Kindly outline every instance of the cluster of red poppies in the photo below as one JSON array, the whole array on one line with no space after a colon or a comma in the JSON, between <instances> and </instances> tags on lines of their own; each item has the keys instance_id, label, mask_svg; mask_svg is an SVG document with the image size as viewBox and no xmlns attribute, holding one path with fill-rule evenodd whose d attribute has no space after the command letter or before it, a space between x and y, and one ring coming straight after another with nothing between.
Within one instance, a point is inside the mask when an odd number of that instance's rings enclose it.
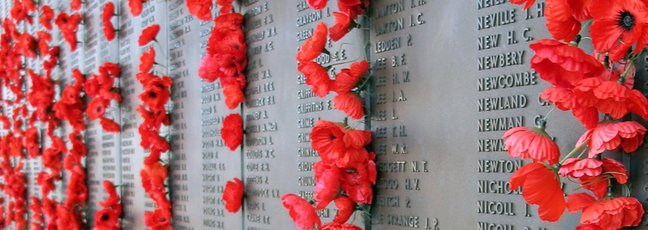
<instances>
[{"instance_id":1,"label":"cluster of red poppies","mask_svg":"<svg viewBox=\"0 0 648 230\"><path fill-rule=\"evenodd\" d=\"M229 109L235 109L244 99L244 95L242 91L246 84L246 79L242 72L247 65L248 60L243 32L241 28L243 17L240 13L232 13L232 8L231 1L226 1L222 3L218 1L220 8L220 15L214 19L215 25L211 32L207 45L207 52L199 64L199 77L210 83L220 78L220 84L224 89L223 93L226 105Z\"/></svg>"},{"instance_id":2,"label":"cluster of red poppies","mask_svg":"<svg viewBox=\"0 0 648 230\"><path fill-rule=\"evenodd\" d=\"M566 207L572 214L582 210L581 226L576 229L620 229L624 227L637 226L641 221L644 211L638 200L630 197L617 197L612 193L613 177L619 185L626 185L629 174L624 165L611 158L602 158L601 153L608 151L635 152L642 143L647 129L636 121L619 121L630 112L648 120L648 101L639 91L632 89L637 56L647 44L648 3L638 0L603 0L576 2L565 0L546 1L545 14L549 31L554 39L543 39L529 46L536 52L531 61L531 66L543 79L553 85L542 92L541 98L553 103L558 110L571 111L587 130L579 139L574 149L560 161L560 149L545 131L546 119L536 128L517 127L505 132L505 145L511 157L520 157L524 159L533 159L534 163L526 164L513 174L510 180L510 190L523 186L523 196L528 203L539 205L539 217L546 221L558 221ZM593 194L583 193L570 194L565 202L558 175L578 179L581 186ZM589 31L594 49L594 54L587 54L578 46L585 31ZM589 147L589 153L586 158L572 157L578 150ZM511 0L515 4L526 4L525 9L529 8L536 0ZM599 114L605 115L601 121ZM591 23L589 30L584 29Z\"/></svg>"},{"instance_id":3,"label":"cluster of red poppies","mask_svg":"<svg viewBox=\"0 0 648 230\"><path fill-rule=\"evenodd\" d=\"M311 38L307 39L298 52L296 58L299 62L298 69L305 77L305 83L312 87L311 91L322 99L332 91L337 93L333 100L333 106L338 110L342 111L348 116L354 119L361 119L364 115L363 101L361 97L361 93L367 86L367 79L361 81L362 78L369 66L367 61L365 60L351 64L350 68L344 68L335 76L335 80L331 80L328 71L331 67L324 67L313 60L322 54L331 54L325 47L327 40L328 29L324 22L318 24Z\"/></svg>"},{"instance_id":4,"label":"cluster of red poppies","mask_svg":"<svg viewBox=\"0 0 648 230\"><path fill-rule=\"evenodd\" d=\"M98 203L103 209L99 210L95 215L94 222L95 229L100 230L117 230L121 227L119 219L122 213L122 206L120 198L116 191L115 186L109 181L105 180L103 183L103 187L109 196L106 200Z\"/></svg>"},{"instance_id":5,"label":"cluster of red poppies","mask_svg":"<svg viewBox=\"0 0 648 230\"><path fill-rule=\"evenodd\" d=\"M352 29L359 25L355 20L358 16L364 14L365 10L370 5L370 0L338 0L337 5L340 12L333 12L333 16L335 17L335 25L329 29L331 39L334 41L338 41L348 33ZM315 10L323 10L326 6L329 0L308 0L309 7Z\"/></svg>"},{"instance_id":6,"label":"cluster of red poppies","mask_svg":"<svg viewBox=\"0 0 648 230\"><path fill-rule=\"evenodd\" d=\"M156 204L156 209L152 212L146 212L144 216L144 222L146 226L152 229L171 229L170 221L171 219L171 205L166 195L166 187L164 183L167 179L167 166L159 161L161 154L170 150L170 146L166 139L160 136L162 125L169 126L169 117L166 109L166 105L170 98L170 88L172 84L172 80L167 76L161 76L155 75L153 69L155 62L155 51L151 46L148 53L144 52L140 58L141 62L139 68L139 72L136 76L138 81L143 85L144 91L137 96L145 104L138 106L137 110L144 120L138 129L141 139L140 145L145 149L151 150L144 162L144 167L140 172L143 187L145 191ZM155 40L160 29L159 25L155 24L143 30L138 42L140 46L144 46Z\"/></svg>"},{"instance_id":7,"label":"cluster of red poppies","mask_svg":"<svg viewBox=\"0 0 648 230\"><path fill-rule=\"evenodd\" d=\"M117 133L121 131L119 124L112 120L103 116L106 112L106 108L110 106L110 102L114 99L117 103L121 103L122 99L119 87L115 86L115 81L120 75L120 68L118 64L106 62L98 68L99 72L99 75L92 74L92 76L86 80L84 89L87 96L90 97L95 97L88 103L88 107L86 110L87 117L91 120L100 119L100 123L104 131L113 133Z\"/></svg>"},{"instance_id":8,"label":"cluster of red poppies","mask_svg":"<svg viewBox=\"0 0 648 230\"><path fill-rule=\"evenodd\" d=\"M282 199L284 206L290 210L290 215L299 229L313 229L315 224L322 229L339 229L337 225L343 225L351 229L360 229L352 225L345 224L356 209L356 203L371 204L373 196L372 185L375 184L377 175L376 166L374 162L375 154L367 151L364 146L368 145L371 141L371 131L355 130L344 126L346 125L323 120L318 120L311 133L312 148L318 152L321 160L313 165L316 180L315 197L317 204L314 209L309 202L293 194L287 194ZM315 211L326 208L332 201L339 210L332 222L322 226L321 222Z\"/></svg>"}]
</instances>

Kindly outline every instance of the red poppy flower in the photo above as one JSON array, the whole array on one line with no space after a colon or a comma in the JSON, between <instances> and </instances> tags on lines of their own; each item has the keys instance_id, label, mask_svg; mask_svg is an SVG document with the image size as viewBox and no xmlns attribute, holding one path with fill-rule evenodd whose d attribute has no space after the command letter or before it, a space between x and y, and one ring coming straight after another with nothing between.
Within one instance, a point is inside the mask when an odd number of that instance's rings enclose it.
<instances>
[{"instance_id":1,"label":"red poppy flower","mask_svg":"<svg viewBox=\"0 0 648 230\"><path fill-rule=\"evenodd\" d=\"M308 0L308 4L311 9L318 10L318 11L324 9L326 6L328 0Z\"/></svg>"},{"instance_id":2,"label":"red poppy flower","mask_svg":"<svg viewBox=\"0 0 648 230\"><path fill-rule=\"evenodd\" d=\"M94 225L97 230L116 230L120 229L119 217L119 213L111 209L105 208L95 213L94 220Z\"/></svg>"},{"instance_id":3,"label":"red poppy flower","mask_svg":"<svg viewBox=\"0 0 648 230\"><path fill-rule=\"evenodd\" d=\"M189 12L190 14L195 16L199 19L205 21L210 21L212 17L211 10L211 9L213 5L213 1L209 0L187 0L186 4Z\"/></svg>"},{"instance_id":4,"label":"red poppy flower","mask_svg":"<svg viewBox=\"0 0 648 230\"><path fill-rule=\"evenodd\" d=\"M99 91L99 83L97 79L98 78L92 77L88 79L87 79L85 83L84 90L87 95L91 97L95 97L98 95Z\"/></svg>"},{"instance_id":5,"label":"red poppy flower","mask_svg":"<svg viewBox=\"0 0 648 230\"><path fill-rule=\"evenodd\" d=\"M377 174L375 162L374 163L375 155L376 154L370 153L368 159L364 163L355 165L355 168L348 168L341 173L341 187L347 194L347 196L357 203L364 203L371 204L373 194L371 186L375 183Z\"/></svg>"},{"instance_id":6,"label":"red poppy flower","mask_svg":"<svg viewBox=\"0 0 648 230\"><path fill-rule=\"evenodd\" d=\"M510 129L504 134L505 142L505 147L511 157L520 157L523 159L527 159L532 158L535 162L548 161L551 165L558 163L560 152L558 147L555 142L553 142L548 134L544 131L544 127L529 129L525 127L516 127L511 129Z\"/></svg>"},{"instance_id":7,"label":"red poppy flower","mask_svg":"<svg viewBox=\"0 0 648 230\"><path fill-rule=\"evenodd\" d=\"M352 28L349 27L351 20L348 14L340 12L333 12L333 16L335 17L335 25L329 29L331 39L336 42L338 41L348 33Z\"/></svg>"},{"instance_id":8,"label":"red poppy flower","mask_svg":"<svg viewBox=\"0 0 648 230\"><path fill-rule=\"evenodd\" d=\"M157 148L159 150L163 152L165 152L169 150L170 146L168 142L166 140L159 136L159 131L157 130L148 130L145 125L141 125L138 129L139 133L142 138L140 145L145 149Z\"/></svg>"},{"instance_id":9,"label":"red poppy flower","mask_svg":"<svg viewBox=\"0 0 648 230\"><path fill-rule=\"evenodd\" d=\"M154 112L163 111L165 110L164 106L169 100L170 96L169 87L171 86L172 82L169 77L166 76L162 78L155 77L144 84L144 91L138 96L143 103L148 106L149 109Z\"/></svg>"},{"instance_id":10,"label":"red poppy flower","mask_svg":"<svg viewBox=\"0 0 648 230\"><path fill-rule=\"evenodd\" d=\"M525 5L523 9L524 10L526 10L532 6L535 2L535 0L511 0L512 5L513 4L520 5Z\"/></svg>"},{"instance_id":11,"label":"red poppy flower","mask_svg":"<svg viewBox=\"0 0 648 230\"><path fill-rule=\"evenodd\" d=\"M595 177L601 174L603 170L602 166L603 162L599 160L591 158L582 159L574 158L568 158L562 165L558 173L559 175L564 176L570 176L574 178L579 178L585 176Z\"/></svg>"},{"instance_id":12,"label":"red poppy flower","mask_svg":"<svg viewBox=\"0 0 648 230\"><path fill-rule=\"evenodd\" d=\"M336 166L330 166L321 161L317 162L313 165L313 170L315 175L316 181L315 191L314 192L315 196L314 198L317 203L316 209L319 210L326 208L330 202L334 200L338 194L340 187L340 176L341 170Z\"/></svg>"},{"instance_id":13,"label":"red poppy flower","mask_svg":"<svg viewBox=\"0 0 648 230\"><path fill-rule=\"evenodd\" d=\"M143 5L142 4L142 0L128 0L128 3L132 16L138 16L141 14Z\"/></svg>"},{"instance_id":14,"label":"red poppy flower","mask_svg":"<svg viewBox=\"0 0 648 230\"><path fill-rule=\"evenodd\" d=\"M100 117L100 123L102 127L103 130L110 133L119 133L121 129L119 123L118 125L115 121L102 117Z\"/></svg>"},{"instance_id":15,"label":"red poppy flower","mask_svg":"<svg viewBox=\"0 0 648 230\"><path fill-rule=\"evenodd\" d=\"M580 31L581 27L581 23L577 19L572 16L572 10L567 0L550 0L545 2L546 3L545 12L545 16L547 20L546 24L549 31L554 39L559 40L563 40L568 42L573 40Z\"/></svg>"},{"instance_id":16,"label":"red poppy flower","mask_svg":"<svg viewBox=\"0 0 648 230\"><path fill-rule=\"evenodd\" d=\"M293 221L296 225L298 229L312 229L316 226L314 225L321 226L321 221L312 205L309 202L298 196L293 194L287 194L282 197L282 202L285 208L289 209L289 214Z\"/></svg>"},{"instance_id":17,"label":"red poppy flower","mask_svg":"<svg viewBox=\"0 0 648 230\"><path fill-rule=\"evenodd\" d=\"M312 37L306 40L306 42L301 46L299 51L297 54L296 59L301 62L313 60L321 54L326 44L327 40L328 29L325 23L321 22L317 26L313 33Z\"/></svg>"},{"instance_id":18,"label":"red poppy flower","mask_svg":"<svg viewBox=\"0 0 648 230\"><path fill-rule=\"evenodd\" d=\"M575 228L575 230L603 230L603 229L596 225L592 224L586 224L584 225L580 225Z\"/></svg>"},{"instance_id":19,"label":"red poppy flower","mask_svg":"<svg viewBox=\"0 0 648 230\"><path fill-rule=\"evenodd\" d=\"M345 196L338 196L335 200L335 205L339 210L339 211L335 216L333 222L338 222L336 223L344 224L351 216L355 210L356 206L355 202L349 198Z\"/></svg>"},{"instance_id":20,"label":"red poppy flower","mask_svg":"<svg viewBox=\"0 0 648 230\"><path fill-rule=\"evenodd\" d=\"M568 196L567 207L570 213L575 213L582 209L582 215L580 220L581 224L591 224L596 225L603 229L620 229L624 227L636 226L640 223L644 213L643 207L636 198L628 197L622 197L611 199L604 199L596 201L595 198L585 193L577 193Z\"/></svg>"},{"instance_id":21,"label":"red poppy flower","mask_svg":"<svg viewBox=\"0 0 648 230\"><path fill-rule=\"evenodd\" d=\"M68 31L74 33L77 31L78 27L79 24L82 19L82 16L78 13L73 14L69 15L65 12L61 12L56 18L55 23L62 31Z\"/></svg>"},{"instance_id":22,"label":"red poppy flower","mask_svg":"<svg viewBox=\"0 0 648 230\"><path fill-rule=\"evenodd\" d=\"M631 111L645 119L648 119L648 101L642 93L637 90L628 88L616 81L606 81L599 78L589 78L578 82L574 90L574 95L578 98L579 102L582 106L595 106L600 112L608 114L612 117L617 119L621 118Z\"/></svg>"},{"instance_id":23,"label":"red poppy flower","mask_svg":"<svg viewBox=\"0 0 648 230\"><path fill-rule=\"evenodd\" d=\"M305 75L306 78L305 83L312 87L312 92L321 98L324 98L330 91L330 86L333 82L330 78L327 71L320 65L312 61L304 61L299 63L298 67L298 71Z\"/></svg>"},{"instance_id":24,"label":"red poppy flower","mask_svg":"<svg viewBox=\"0 0 648 230\"><path fill-rule=\"evenodd\" d=\"M18 23L26 19L29 24L32 24L31 17L27 15L28 11L24 9L23 5L20 1L16 0L14 0L13 6L10 11L10 15L12 19L16 21Z\"/></svg>"},{"instance_id":25,"label":"red poppy flower","mask_svg":"<svg viewBox=\"0 0 648 230\"><path fill-rule=\"evenodd\" d=\"M115 37L115 30L113 25L111 21L104 21L103 24L103 32L107 40L108 41L112 41Z\"/></svg>"},{"instance_id":26,"label":"red poppy flower","mask_svg":"<svg viewBox=\"0 0 648 230\"><path fill-rule=\"evenodd\" d=\"M119 64L110 62L103 62L105 63L101 66L105 68L106 72L114 77L120 77L120 68Z\"/></svg>"},{"instance_id":27,"label":"red poppy flower","mask_svg":"<svg viewBox=\"0 0 648 230\"><path fill-rule=\"evenodd\" d=\"M358 81L360 80L362 76L367 70L369 66L368 61L364 60L360 62L355 62L351 64L350 69L345 68L340 71L336 76L334 81L333 81L331 86L331 90L338 93L338 94L347 93L357 86Z\"/></svg>"},{"instance_id":28,"label":"red poppy flower","mask_svg":"<svg viewBox=\"0 0 648 230\"><path fill-rule=\"evenodd\" d=\"M106 192L109 196L105 201L101 201L97 204L105 208L111 207L119 203L120 199L116 191L115 187L110 181L106 180L103 181L103 186Z\"/></svg>"},{"instance_id":29,"label":"red poppy flower","mask_svg":"<svg viewBox=\"0 0 648 230\"><path fill-rule=\"evenodd\" d=\"M29 12L33 12L37 10L36 4L30 0L22 0L23 7Z\"/></svg>"},{"instance_id":30,"label":"red poppy flower","mask_svg":"<svg viewBox=\"0 0 648 230\"><path fill-rule=\"evenodd\" d=\"M627 181L629 174L624 165L617 161L613 159L608 158L604 158L603 160L602 158L604 172L612 176L616 179L619 184L623 184L627 183Z\"/></svg>"},{"instance_id":31,"label":"red poppy flower","mask_svg":"<svg viewBox=\"0 0 648 230\"><path fill-rule=\"evenodd\" d=\"M343 93L335 96L333 100L333 105L335 109L342 111L348 116L355 120L361 119L364 115L363 104L360 98L354 93Z\"/></svg>"},{"instance_id":32,"label":"red poppy flower","mask_svg":"<svg viewBox=\"0 0 648 230\"><path fill-rule=\"evenodd\" d=\"M154 47L149 47L149 52L143 52L140 58L140 63L139 68L140 72L144 72L146 73L150 72L155 62L156 51L152 48Z\"/></svg>"},{"instance_id":33,"label":"red poppy flower","mask_svg":"<svg viewBox=\"0 0 648 230\"><path fill-rule=\"evenodd\" d=\"M598 52L603 52L610 51L610 60L615 62L620 60L633 45L637 43L634 53L637 54L645 47L648 42L648 27L646 27L647 20L646 7L645 3L641 1L627 0L610 1L598 0L592 2L589 10L593 19L589 32L591 36L594 47Z\"/></svg>"},{"instance_id":34,"label":"red poppy flower","mask_svg":"<svg viewBox=\"0 0 648 230\"><path fill-rule=\"evenodd\" d=\"M86 115L92 120L96 119L104 115L105 111L105 108L108 104L108 102L104 100L100 97L95 97L89 102L88 107L86 111Z\"/></svg>"},{"instance_id":35,"label":"red poppy flower","mask_svg":"<svg viewBox=\"0 0 648 230\"><path fill-rule=\"evenodd\" d=\"M605 70L605 67L593 57L587 54L580 48L563 43L556 40L546 39L542 39L529 46L536 52L531 61L531 66L540 76L543 79L555 86L571 89L575 83L582 79L592 76L597 76Z\"/></svg>"},{"instance_id":36,"label":"red poppy flower","mask_svg":"<svg viewBox=\"0 0 648 230\"><path fill-rule=\"evenodd\" d=\"M225 103L228 109L232 110L237 108L239 104L243 102L244 100L244 95L243 91L239 88L239 84L233 83L229 83L231 84L225 84L224 87L223 94L225 97Z\"/></svg>"},{"instance_id":37,"label":"red poppy flower","mask_svg":"<svg viewBox=\"0 0 648 230\"><path fill-rule=\"evenodd\" d=\"M540 163L531 163L520 167L511 177L509 181L511 191L516 190L519 186L523 186L523 192L522 194L527 203L540 206L538 210L540 219L551 222L555 222L559 220L565 209L566 205L560 183L560 181L556 179L557 177L548 167Z\"/></svg>"},{"instance_id":38,"label":"red poppy flower","mask_svg":"<svg viewBox=\"0 0 648 230\"><path fill-rule=\"evenodd\" d=\"M24 145L27 150L28 154L32 159L37 157L40 154L39 143L40 142L39 137L38 131L34 126L30 126L25 132Z\"/></svg>"},{"instance_id":39,"label":"red poppy flower","mask_svg":"<svg viewBox=\"0 0 648 230\"><path fill-rule=\"evenodd\" d=\"M216 0L217 5L221 6L221 8L219 12L222 15L230 14L232 12L233 8L232 4L234 0Z\"/></svg>"},{"instance_id":40,"label":"red poppy flower","mask_svg":"<svg viewBox=\"0 0 648 230\"><path fill-rule=\"evenodd\" d=\"M345 141L343 140L346 130L338 124L329 121L323 120L318 120L315 126L312 130L310 135L311 141L311 147L318 152L323 161L328 165L333 165L336 160L340 158L342 154L346 151Z\"/></svg>"},{"instance_id":41,"label":"red poppy flower","mask_svg":"<svg viewBox=\"0 0 648 230\"><path fill-rule=\"evenodd\" d=\"M144 215L144 222L146 226L152 229L171 229L171 226L169 225L170 217L171 219L171 214L169 210L159 208L154 210L154 212L145 212Z\"/></svg>"},{"instance_id":42,"label":"red poppy flower","mask_svg":"<svg viewBox=\"0 0 648 230\"><path fill-rule=\"evenodd\" d=\"M581 122L586 129L591 129L595 128L599 121L599 113L596 107L592 106L584 107L578 102L578 98L574 95L573 90L560 87L550 87L545 89L539 98L547 100L555 105L559 109L564 111L568 110L572 110L572 114Z\"/></svg>"},{"instance_id":43,"label":"red poppy flower","mask_svg":"<svg viewBox=\"0 0 648 230\"><path fill-rule=\"evenodd\" d=\"M244 193L244 186L242 181L237 178L234 178L234 181L227 181L223 194L222 198L224 201L226 210L231 213L236 213L240 209L242 200Z\"/></svg>"},{"instance_id":44,"label":"red poppy flower","mask_svg":"<svg viewBox=\"0 0 648 230\"><path fill-rule=\"evenodd\" d=\"M153 24L142 31L142 33L139 38L138 42L139 46L143 46L147 44L153 40L155 40L155 38L159 32L160 30L160 26L157 24Z\"/></svg>"},{"instance_id":45,"label":"red poppy flower","mask_svg":"<svg viewBox=\"0 0 648 230\"><path fill-rule=\"evenodd\" d=\"M365 10L369 5L370 4L370 0L338 0L338 8L340 12L345 12L349 14L350 18L356 19L358 16L364 14Z\"/></svg>"},{"instance_id":46,"label":"red poppy flower","mask_svg":"<svg viewBox=\"0 0 648 230\"><path fill-rule=\"evenodd\" d=\"M351 224L343 224L335 222L331 222L324 225L319 229L322 230L361 230L363 229L359 227Z\"/></svg>"},{"instance_id":47,"label":"red poppy flower","mask_svg":"<svg viewBox=\"0 0 648 230\"><path fill-rule=\"evenodd\" d=\"M580 138L576 145L579 146L587 139L587 144L590 148L589 155L590 158L607 150L618 151L620 148L627 152L634 152L643 142L643 137L646 131L645 127L638 123L633 121L628 121L624 122L601 122L596 128L586 131Z\"/></svg>"},{"instance_id":48,"label":"red poppy flower","mask_svg":"<svg viewBox=\"0 0 648 230\"><path fill-rule=\"evenodd\" d=\"M240 114L230 114L223 119L223 126L221 130L221 137L227 146L231 151L235 151L241 143L243 139L242 119Z\"/></svg>"},{"instance_id":49,"label":"red poppy flower","mask_svg":"<svg viewBox=\"0 0 648 230\"><path fill-rule=\"evenodd\" d=\"M45 198L52 191L56 189L56 188L53 181L57 178L56 177L43 171L41 171L37 176L37 183L41 188L41 193Z\"/></svg>"}]
</instances>

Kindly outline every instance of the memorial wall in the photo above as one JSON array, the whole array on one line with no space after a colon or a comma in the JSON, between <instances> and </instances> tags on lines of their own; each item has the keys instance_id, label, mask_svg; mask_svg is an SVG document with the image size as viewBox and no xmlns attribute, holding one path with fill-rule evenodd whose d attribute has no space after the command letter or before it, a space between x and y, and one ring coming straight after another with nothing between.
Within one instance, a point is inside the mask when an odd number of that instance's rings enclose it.
<instances>
[{"instance_id":1,"label":"memorial wall","mask_svg":"<svg viewBox=\"0 0 648 230\"><path fill-rule=\"evenodd\" d=\"M505 0L367 0L366 12L353 19L357 25L338 41L327 38L324 52L312 61L324 67L331 78L364 59L369 63L361 97L364 116L354 120L337 108L334 93L320 97L300 70L297 56L322 22L331 27L337 23L338 1L329 0L321 11L310 8L307 0L235 0L232 10L243 15L242 27L247 63L241 75L245 82L242 103L232 109L227 100L224 80L208 80L199 78L203 58L210 53L210 39L222 6L213 3L208 20L199 19L188 5L192 0L151 0L142 2L139 14L132 13L138 0L84 0L76 11L67 0L34 1L39 11L28 12L34 23L15 23L18 34L47 31L40 18L45 4L53 9L51 40L45 48L59 46L58 62L45 54L21 59L25 68L19 72L24 78L2 82L2 113L14 122L0 130L1 137L11 136L33 126L37 131L39 157L26 157L28 151L2 159L25 180L24 203L6 189L2 193L6 229L41 229L49 225L52 203L69 203L79 174L65 151L79 150L74 135L84 141L88 153L77 158L85 172L86 200L76 204L70 221L82 219L84 229L93 229L96 213L106 208L100 204L111 196L103 181L114 183L121 202L120 229L151 229L144 216L164 209L157 196L142 185L152 171L149 157L157 147L142 148L153 140L139 127L150 124L140 108L152 117L159 115L150 104L145 107L141 96L150 92L141 70L147 63L142 54L154 50L150 75L171 78L168 103L162 107L169 117L157 121L159 136L170 144L155 162L167 167L163 197L168 198L172 229L242 229L251 230L298 229L281 198L291 193L313 203L317 198L316 166L322 156L312 147L311 132L320 119L343 123L352 129L371 131L371 143L364 147L375 155L376 179L370 204L358 206L346 222L367 230L410 229L450 230L458 229L499 230L529 230L574 229L581 224L580 213L571 214L566 210L558 222L541 221L537 206L526 202L522 187L511 190L509 180L516 171L534 160L510 157L503 134L514 127L535 127L548 122L546 129L565 157L587 129L568 111L560 111L540 95L550 85L530 66L535 53L528 45L551 36L545 23L546 1L535 1L526 9ZM67 101L67 88L85 80L85 90L91 87L88 79L104 76L108 63L117 63L120 71L104 93L115 98L102 102L102 119L83 118L84 130L65 115L56 126L51 120L31 118L41 109L16 92L28 93L40 84L27 68L54 81L52 102ZM643 145L635 153L622 155L603 154L622 162L630 174L627 190L644 205L648 205L648 162ZM232 151L221 135L227 115L239 113L242 118L244 134L241 145ZM244 183L245 194L240 211L230 213L223 198L227 182L237 177ZM81 14L82 20L73 34L79 42L70 44L67 31L56 30L61 12ZM647 58L637 57L635 88L644 93L648 91ZM337 201L315 211L322 223L331 223L340 211ZM577 179L561 177L560 187L565 196L585 191ZM0 17L10 18L20 1L3 0L0 4ZM140 37L156 24L160 29L153 41L143 44ZM48 151L61 151L57 136L67 149L57 158L44 158ZM109 21L115 27L115 39L107 39L104 27ZM104 120L114 121L121 131L106 131ZM60 178L46 177L57 173L52 160L64 166ZM89 106L95 98L84 92L78 100ZM108 3L114 4L114 14L106 19L104 9ZM640 116L630 114L622 119L646 124ZM618 196L626 193L626 187L616 186L612 192ZM589 53L594 49L589 41L579 46ZM64 218L58 213L58 229L63 229ZM21 203L25 211L11 216ZM52 186L51 192L43 194L43 185ZM14 183L2 176L0 182L6 185ZM83 78L74 77L74 69L83 74ZM23 216L28 224L22 225L18 216ZM648 227L645 220L636 229Z\"/></svg>"}]
</instances>

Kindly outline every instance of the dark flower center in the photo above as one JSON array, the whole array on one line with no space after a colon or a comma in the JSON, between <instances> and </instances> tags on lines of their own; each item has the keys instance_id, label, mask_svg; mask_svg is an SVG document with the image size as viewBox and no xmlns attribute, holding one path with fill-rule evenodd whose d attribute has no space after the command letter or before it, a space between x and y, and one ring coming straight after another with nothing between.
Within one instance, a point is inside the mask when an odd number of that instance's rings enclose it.
<instances>
[{"instance_id":1,"label":"dark flower center","mask_svg":"<svg viewBox=\"0 0 648 230\"><path fill-rule=\"evenodd\" d=\"M155 92L150 92L149 95L149 97L154 98L158 97L157 96Z\"/></svg>"},{"instance_id":2,"label":"dark flower center","mask_svg":"<svg viewBox=\"0 0 648 230\"><path fill-rule=\"evenodd\" d=\"M101 216L101 220L104 221L106 221L110 219L109 215L105 214Z\"/></svg>"},{"instance_id":3,"label":"dark flower center","mask_svg":"<svg viewBox=\"0 0 648 230\"><path fill-rule=\"evenodd\" d=\"M633 15L630 12L626 11L622 11L621 13L620 11L619 17L617 22L618 26L622 28L626 31L631 31L633 28L635 24L635 20Z\"/></svg>"}]
</instances>

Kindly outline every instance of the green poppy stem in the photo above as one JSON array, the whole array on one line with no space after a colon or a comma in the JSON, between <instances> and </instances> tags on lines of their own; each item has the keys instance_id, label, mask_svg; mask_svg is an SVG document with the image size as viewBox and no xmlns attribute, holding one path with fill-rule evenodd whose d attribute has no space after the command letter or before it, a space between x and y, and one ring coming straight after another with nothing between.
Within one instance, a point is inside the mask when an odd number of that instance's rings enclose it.
<instances>
[{"instance_id":1,"label":"green poppy stem","mask_svg":"<svg viewBox=\"0 0 648 230\"><path fill-rule=\"evenodd\" d=\"M570 157L585 145L589 140L589 138L585 140L582 144L575 148L569 153L565 156L565 158L560 161L559 164L561 165Z\"/></svg>"}]
</instances>

